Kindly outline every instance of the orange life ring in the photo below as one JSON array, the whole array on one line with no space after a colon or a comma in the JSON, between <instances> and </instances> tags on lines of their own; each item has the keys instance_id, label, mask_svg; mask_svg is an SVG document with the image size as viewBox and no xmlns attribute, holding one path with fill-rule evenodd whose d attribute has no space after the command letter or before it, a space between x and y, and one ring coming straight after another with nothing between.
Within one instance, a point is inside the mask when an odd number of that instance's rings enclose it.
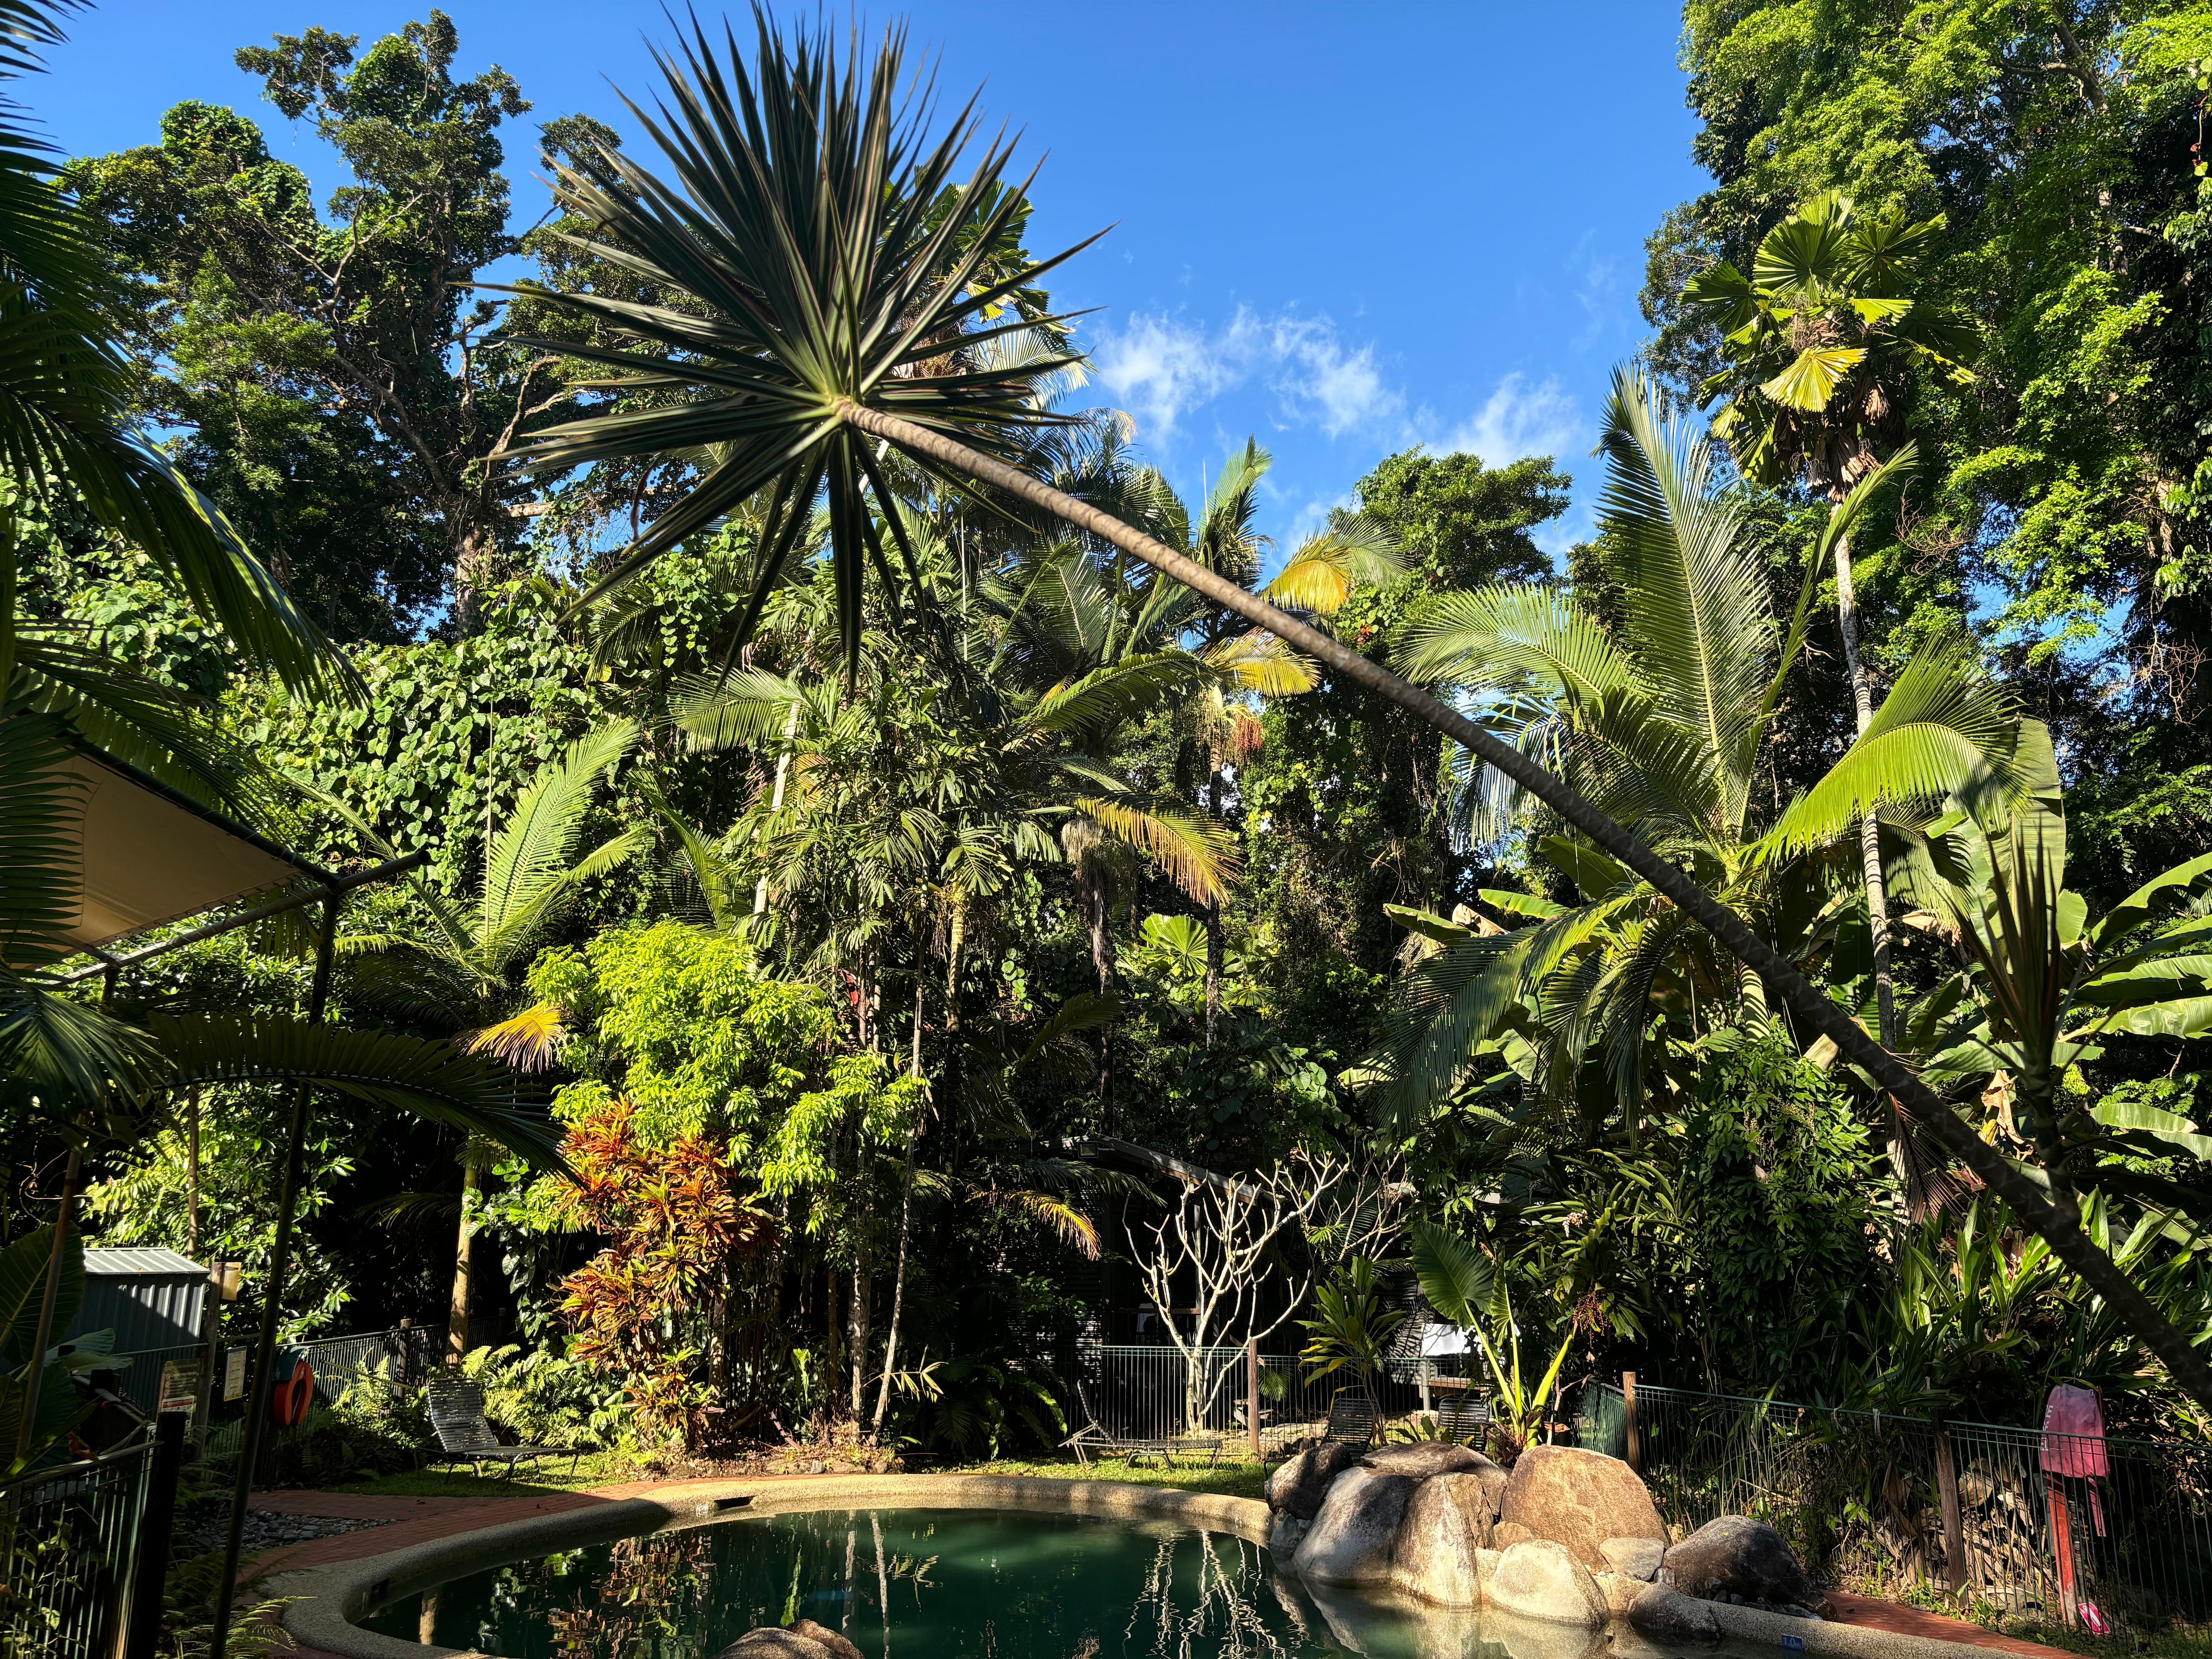
<instances>
[{"instance_id":1,"label":"orange life ring","mask_svg":"<svg viewBox=\"0 0 2212 1659\"><path fill-rule=\"evenodd\" d=\"M289 1376L276 1382L272 1390L271 1413L274 1423L280 1427L294 1427L304 1422L313 1401L314 1380L312 1367L303 1357L295 1361Z\"/></svg>"}]
</instances>

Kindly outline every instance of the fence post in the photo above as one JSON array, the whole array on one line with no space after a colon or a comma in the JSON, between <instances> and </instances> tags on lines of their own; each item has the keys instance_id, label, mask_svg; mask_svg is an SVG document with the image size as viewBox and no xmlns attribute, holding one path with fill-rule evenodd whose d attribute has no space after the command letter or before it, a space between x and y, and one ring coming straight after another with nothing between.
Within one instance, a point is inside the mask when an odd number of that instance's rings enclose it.
<instances>
[{"instance_id":1,"label":"fence post","mask_svg":"<svg viewBox=\"0 0 2212 1659\"><path fill-rule=\"evenodd\" d=\"M1247 1407L1249 1448L1253 1462L1261 1462L1260 1358L1256 1338L1247 1338L1246 1352L1248 1374Z\"/></svg>"},{"instance_id":2,"label":"fence post","mask_svg":"<svg viewBox=\"0 0 2212 1659\"><path fill-rule=\"evenodd\" d=\"M120 1659L153 1659L161 1631L164 1586L169 1562L176 1496L188 1414L173 1411L158 1413L125 1604L126 1620Z\"/></svg>"},{"instance_id":3,"label":"fence post","mask_svg":"<svg viewBox=\"0 0 2212 1659\"><path fill-rule=\"evenodd\" d=\"M1626 1461L1632 1469L1641 1473L1641 1450L1637 1393L1637 1372L1625 1370L1621 1375L1621 1389L1623 1394L1626 1436L1625 1443Z\"/></svg>"},{"instance_id":4,"label":"fence post","mask_svg":"<svg viewBox=\"0 0 2212 1659\"><path fill-rule=\"evenodd\" d=\"M1946 1428L1939 1418L1934 1433L1934 1446L1946 1559L1946 1579L1954 1596L1963 1594L1968 1582L1964 1540L1962 1515L1953 1447Z\"/></svg>"}]
</instances>

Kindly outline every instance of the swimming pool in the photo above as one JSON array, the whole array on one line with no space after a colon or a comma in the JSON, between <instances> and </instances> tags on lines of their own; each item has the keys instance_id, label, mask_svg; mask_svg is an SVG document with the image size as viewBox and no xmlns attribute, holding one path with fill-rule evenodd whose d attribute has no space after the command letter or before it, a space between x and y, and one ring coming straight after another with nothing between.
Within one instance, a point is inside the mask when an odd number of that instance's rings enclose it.
<instances>
[{"instance_id":1,"label":"swimming pool","mask_svg":"<svg viewBox=\"0 0 2212 1659\"><path fill-rule=\"evenodd\" d=\"M1411 1610L1370 1605L1319 1607L1296 1583L1276 1577L1266 1549L1226 1533L1036 1511L878 1509L743 1516L550 1554L461 1577L422 1594L397 1598L357 1620L387 1637L526 1659L708 1659L750 1629L805 1616L844 1632L872 1659L1307 1659L1358 1651L1373 1659L1409 1659L1437 1652L1439 1630Z\"/></svg>"}]
</instances>

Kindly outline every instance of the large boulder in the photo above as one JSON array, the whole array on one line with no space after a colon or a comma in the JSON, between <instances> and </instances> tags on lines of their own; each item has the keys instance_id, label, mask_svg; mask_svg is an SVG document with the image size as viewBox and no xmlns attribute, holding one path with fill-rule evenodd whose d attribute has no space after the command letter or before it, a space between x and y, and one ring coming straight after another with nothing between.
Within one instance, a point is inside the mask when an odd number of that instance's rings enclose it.
<instances>
[{"instance_id":1,"label":"large boulder","mask_svg":"<svg viewBox=\"0 0 2212 1659\"><path fill-rule=\"evenodd\" d=\"M1601 1543L1601 1550L1613 1571L1628 1580L1647 1583L1655 1579L1664 1554L1665 1546L1658 1540L1646 1538L1611 1538Z\"/></svg>"},{"instance_id":2,"label":"large boulder","mask_svg":"<svg viewBox=\"0 0 2212 1659\"><path fill-rule=\"evenodd\" d=\"M1610 1569L1601 1546L1607 1539L1642 1537L1666 1541L1666 1529L1642 1480L1623 1461L1577 1448L1540 1446L1525 1449L1516 1463L1504 1492L1500 1517L1504 1523L1526 1527L1533 1535L1564 1545L1583 1566L1595 1571Z\"/></svg>"},{"instance_id":3,"label":"large boulder","mask_svg":"<svg viewBox=\"0 0 2212 1659\"><path fill-rule=\"evenodd\" d=\"M1632 1628L1650 1641L1665 1647L1689 1644L1717 1646L1723 1636L1711 1604L1688 1596L1663 1583L1642 1585L1628 1606L1627 1619Z\"/></svg>"},{"instance_id":4,"label":"large boulder","mask_svg":"<svg viewBox=\"0 0 2212 1659\"><path fill-rule=\"evenodd\" d=\"M1418 1481L1407 1476L1355 1467L1344 1472L1332 1484L1293 1559L1297 1571L1311 1583L1352 1584L1387 1583L1391 1577L1395 1537Z\"/></svg>"},{"instance_id":5,"label":"large boulder","mask_svg":"<svg viewBox=\"0 0 2212 1659\"><path fill-rule=\"evenodd\" d=\"M722 1650L716 1659L833 1659L832 1650L823 1644L789 1628L762 1627L750 1631Z\"/></svg>"},{"instance_id":6,"label":"large boulder","mask_svg":"<svg viewBox=\"0 0 2212 1659\"><path fill-rule=\"evenodd\" d=\"M1310 1521L1316 1515L1335 1476L1358 1459L1359 1448L1342 1443L1326 1443L1297 1454L1269 1474L1265 1494L1270 1510Z\"/></svg>"},{"instance_id":7,"label":"large boulder","mask_svg":"<svg viewBox=\"0 0 2212 1659\"><path fill-rule=\"evenodd\" d=\"M1478 1607L1482 1601L1482 1589L1479 1558L1487 1541L1491 1522L1490 1508L1479 1476L1470 1471L1435 1475L1420 1482L1407 1502L1394 1546L1391 1583L1401 1593L1437 1607Z\"/></svg>"},{"instance_id":8,"label":"large boulder","mask_svg":"<svg viewBox=\"0 0 2212 1659\"><path fill-rule=\"evenodd\" d=\"M1393 1444L1374 1449L1358 1460L1360 1467L1421 1479L1478 1469L1486 1460L1468 1447L1451 1442L1429 1441Z\"/></svg>"},{"instance_id":9,"label":"large boulder","mask_svg":"<svg viewBox=\"0 0 2212 1659\"><path fill-rule=\"evenodd\" d=\"M788 1627L791 1632L814 1642L825 1649L836 1659L864 1659L861 1650L847 1637L810 1619L799 1618Z\"/></svg>"},{"instance_id":10,"label":"large boulder","mask_svg":"<svg viewBox=\"0 0 2212 1659\"><path fill-rule=\"evenodd\" d=\"M1771 1607L1794 1606L1818 1613L1826 1599L1778 1532L1769 1524L1747 1516L1723 1516L1667 1549L1663 1560L1676 1588L1687 1595L1723 1601L1733 1596Z\"/></svg>"},{"instance_id":11,"label":"large boulder","mask_svg":"<svg viewBox=\"0 0 2212 1659\"><path fill-rule=\"evenodd\" d=\"M1293 1561L1297 1550L1311 1528L1311 1522L1283 1510L1273 1512L1267 1547L1279 1570L1288 1570Z\"/></svg>"},{"instance_id":12,"label":"large boulder","mask_svg":"<svg viewBox=\"0 0 2212 1659\"><path fill-rule=\"evenodd\" d=\"M1553 1624L1596 1630L1607 1624L1609 1605L1586 1568L1565 1545L1541 1537L1513 1545L1502 1553L1486 1588L1486 1604L1505 1613Z\"/></svg>"}]
</instances>

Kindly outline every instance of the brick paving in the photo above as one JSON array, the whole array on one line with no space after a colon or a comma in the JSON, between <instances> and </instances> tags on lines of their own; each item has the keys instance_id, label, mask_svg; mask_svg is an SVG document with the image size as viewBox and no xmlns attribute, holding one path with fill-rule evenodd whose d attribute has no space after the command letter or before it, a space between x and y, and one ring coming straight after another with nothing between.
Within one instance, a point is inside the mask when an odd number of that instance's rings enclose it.
<instances>
[{"instance_id":1,"label":"brick paving","mask_svg":"<svg viewBox=\"0 0 2212 1659\"><path fill-rule=\"evenodd\" d=\"M464 1490L453 1495L403 1496L286 1490L252 1493L250 1508L296 1515L390 1523L264 1551L254 1557L254 1571L264 1575L333 1565L533 1516L587 1508L602 1503L680 1492L688 1486L719 1483L725 1476L695 1481L632 1481L578 1492L492 1495ZM764 1484L839 1478L832 1475L775 1475L747 1477Z\"/></svg>"},{"instance_id":2,"label":"brick paving","mask_svg":"<svg viewBox=\"0 0 2212 1659\"><path fill-rule=\"evenodd\" d=\"M1967 1621L1917 1608L1838 1591L1828 1592L1828 1617L1834 1623L1968 1644L2034 1659L2079 1659L2061 1650L2002 1635Z\"/></svg>"},{"instance_id":3,"label":"brick paving","mask_svg":"<svg viewBox=\"0 0 2212 1659\"><path fill-rule=\"evenodd\" d=\"M332 1565L532 1516L587 1508L599 1504L677 1492L715 1481L643 1481L617 1484L581 1492L488 1496L472 1492L431 1496L395 1496L282 1490L252 1494L251 1507L289 1514L388 1522L376 1527L264 1552L253 1559L257 1573L267 1574ZM1831 1591L1828 1613L1833 1622L1972 1645L2032 1659L2077 1659L2063 1650L2002 1635L1967 1621L1861 1595ZM750 1476L764 1483L839 1478L832 1475ZM302 1649L294 1659L329 1659Z\"/></svg>"}]
</instances>

